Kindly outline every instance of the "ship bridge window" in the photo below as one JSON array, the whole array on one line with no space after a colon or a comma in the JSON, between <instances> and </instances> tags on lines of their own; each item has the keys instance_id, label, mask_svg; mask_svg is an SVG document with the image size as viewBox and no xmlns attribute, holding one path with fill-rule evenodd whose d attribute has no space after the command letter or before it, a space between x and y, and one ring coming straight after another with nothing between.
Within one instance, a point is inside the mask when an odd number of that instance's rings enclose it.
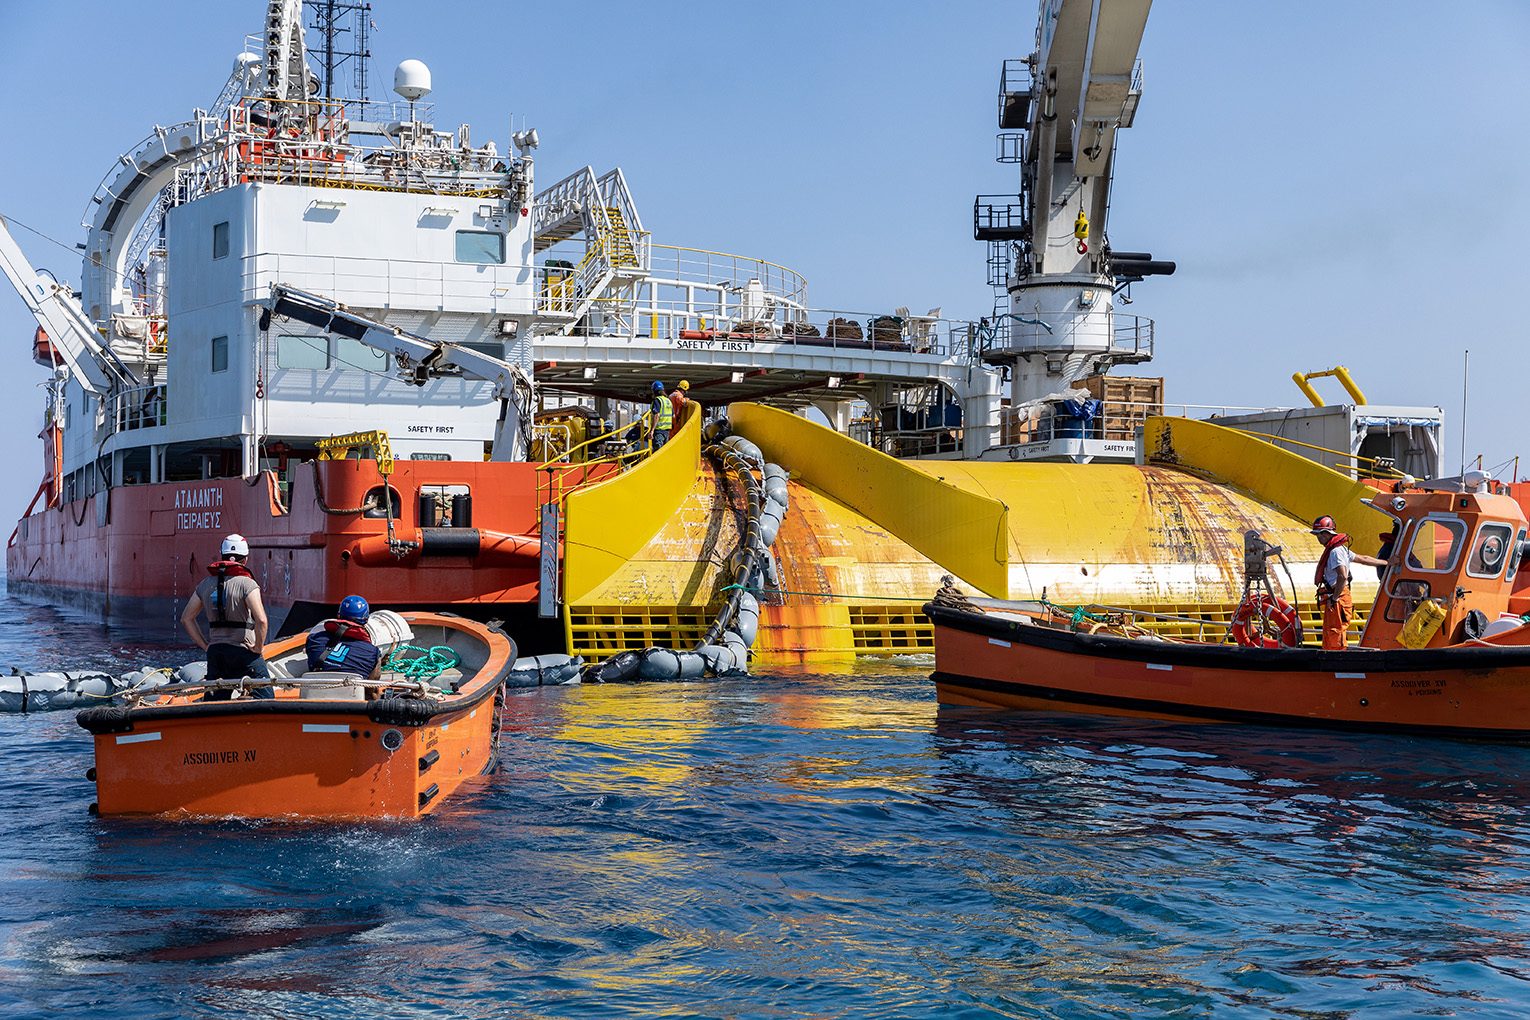
<instances>
[{"instance_id":1,"label":"ship bridge window","mask_svg":"<svg viewBox=\"0 0 1530 1020\"><path fill-rule=\"evenodd\" d=\"M1467 573L1471 576L1485 578L1496 577L1502 571L1509 554L1513 530L1509 525L1500 523L1486 523L1480 528L1471 554L1467 563Z\"/></svg>"},{"instance_id":2,"label":"ship bridge window","mask_svg":"<svg viewBox=\"0 0 1530 1020\"><path fill-rule=\"evenodd\" d=\"M457 262L475 264L503 264L505 260L505 235L495 232L459 230L455 236L455 254Z\"/></svg>"},{"instance_id":3,"label":"ship bridge window","mask_svg":"<svg viewBox=\"0 0 1530 1020\"><path fill-rule=\"evenodd\" d=\"M219 336L211 339L211 372L218 373L226 371L229 366L228 336Z\"/></svg>"},{"instance_id":4,"label":"ship bridge window","mask_svg":"<svg viewBox=\"0 0 1530 1020\"><path fill-rule=\"evenodd\" d=\"M355 339L348 337L335 337L334 360L339 367L353 368L371 372L388 373L389 355L366 345Z\"/></svg>"},{"instance_id":5,"label":"ship bridge window","mask_svg":"<svg viewBox=\"0 0 1530 1020\"><path fill-rule=\"evenodd\" d=\"M292 369L325 370L330 367L330 362L327 338L321 337L294 335L279 335L277 339L277 363L279 368Z\"/></svg>"},{"instance_id":6,"label":"ship bridge window","mask_svg":"<svg viewBox=\"0 0 1530 1020\"><path fill-rule=\"evenodd\" d=\"M228 256L230 248L230 225L228 221L213 224L212 235L212 259L221 259Z\"/></svg>"},{"instance_id":7,"label":"ship bridge window","mask_svg":"<svg viewBox=\"0 0 1530 1020\"><path fill-rule=\"evenodd\" d=\"M1427 571L1444 572L1454 568L1466 533L1466 525L1460 519L1452 517L1432 516L1419 521L1415 526L1406 561L1409 568Z\"/></svg>"}]
</instances>

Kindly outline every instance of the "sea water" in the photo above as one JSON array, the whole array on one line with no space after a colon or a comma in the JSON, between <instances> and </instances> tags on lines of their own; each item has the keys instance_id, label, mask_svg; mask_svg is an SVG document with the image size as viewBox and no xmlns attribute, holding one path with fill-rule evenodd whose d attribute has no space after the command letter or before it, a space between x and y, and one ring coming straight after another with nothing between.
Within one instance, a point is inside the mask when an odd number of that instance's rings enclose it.
<instances>
[{"instance_id":1,"label":"sea water","mask_svg":"<svg viewBox=\"0 0 1530 1020\"><path fill-rule=\"evenodd\" d=\"M1502 745L1242 727L1204 727L938 707L925 663L870 666L857 676L759 676L739 681L525 690L509 697L501 770L418 824L360 825L127 822L90 817L90 741L70 712L0 717L0 1015L136 1017L883 1017L1516 1016L1529 1014L1530 751ZM63 665L119 668L190 659L190 646L0 599L0 664L36 669Z\"/></svg>"}]
</instances>

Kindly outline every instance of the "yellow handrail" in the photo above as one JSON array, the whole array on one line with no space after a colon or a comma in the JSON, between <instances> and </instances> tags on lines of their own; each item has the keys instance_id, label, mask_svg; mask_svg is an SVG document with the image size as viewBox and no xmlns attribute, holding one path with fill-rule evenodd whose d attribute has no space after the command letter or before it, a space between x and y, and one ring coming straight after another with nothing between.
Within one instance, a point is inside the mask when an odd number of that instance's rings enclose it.
<instances>
[{"instance_id":1,"label":"yellow handrail","mask_svg":"<svg viewBox=\"0 0 1530 1020\"><path fill-rule=\"evenodd\" d=\"M1263 440L1273 445L1284 443L1329 454L1342 459L1352 460L1358 464L1367 464L1379 473L1386 472L1386 476L1401 479L1407 475L1393 467L1378 466L1380 462L1375 458L1365 457L1336 450L1289 438L1225 426L1254 438Z\"/></svg>"},{"instance_id":2,"label":"yellow handrail","mask_svg":"<svg viewBox=\"0 0 1530 1020\"><path fill-rule=\"evenodd\" d=\"M1332 377L1337 379L1357 405L1365 405L1367 401L1364 394L1355 383L1345 366L1340 365L1328 370L1303 373L1294 373L1292 377L1297 386L1316 408L1326 407L1325 403L1310 384L1310 380L1319 378Z\"/></svg>"}]
</instances>

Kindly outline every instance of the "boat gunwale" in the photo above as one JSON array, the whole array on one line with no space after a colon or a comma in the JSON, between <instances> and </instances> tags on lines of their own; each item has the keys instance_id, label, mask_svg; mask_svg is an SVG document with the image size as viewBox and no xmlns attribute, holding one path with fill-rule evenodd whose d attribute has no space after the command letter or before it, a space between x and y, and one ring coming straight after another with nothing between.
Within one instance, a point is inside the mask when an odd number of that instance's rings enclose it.
<instances>
[{"instance_id":1,"label":"boat gunwale","mask_svg":"<svg viewBox=\"0 0 1530 1020\"><path fill-rule=\"evenodd\" d=\"M939 627L1019 642L1026 645L1071 654L1146 663L1204 667L1249 672L1273 672L1405 674L1530 667L1530 645L1510 646L1475 645L1417 649L1369 649L1327 650L1311 648L1259 648L1234 645L1151 641L1054 629L1041 624L1027 624L927 602L922 611Z\"/></svg>"},{"instance_id":2,"label":"boat gunwale","mask_svg":"<svg viewBox=\"0 0 1530 1020\"><path fill-rule=\"evenodd\" d=\"M76 715L76 722L96 736L129 732L135 723L164 722L232 716L322 715L359 718L375 724L434 725L449 716L472 710L502 687L516 661L517 647L512 637L498 627L461 617L424 612L403 614L408 621L443 626L474 635L479 628L488 636L489 654L483 666L474 673L465 688L442 700L384 698L368 701L330 699L270 698L191 702L173 705L99 706L83 710ZM372 717L378 706L394 700L406 700L415 718L401 724ZM304 633L280 640L267 648L266 658L287 654L307 637ZM494 649L494 638L505 641L505 649ZM109 712L113 717L110 722L101 718Z\"/></svg>"}]
</instances>

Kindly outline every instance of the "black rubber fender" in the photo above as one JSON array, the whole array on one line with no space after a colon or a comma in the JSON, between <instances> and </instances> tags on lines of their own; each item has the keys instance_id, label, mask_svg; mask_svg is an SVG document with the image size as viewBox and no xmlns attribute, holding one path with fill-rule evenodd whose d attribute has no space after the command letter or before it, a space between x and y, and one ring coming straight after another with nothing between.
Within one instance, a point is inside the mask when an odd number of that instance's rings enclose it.
<instances>
[{"instance_id":1,"label":"black rubber fender","mask_svg":"<svg viewBox=\"0 0 1530 1020\"><path fill-rule=\"evenodd\" d=\"M629 681L637 677L642 663L642 656L636 652L629 651L619 653L590 668L586 675L591 681L604 683Z\"/></svg>"},{"instance_id":2,"label":"black rubber fender","mask_svg":"<svg viewBox=\"0 0 1530 1020\"><path fill-rule=\"evenodd\" d=\"M435 713L436 707L434 703L426 700L394 697L395 698L382 698L368 704L368 717L371 721L380 725L407 726L416 726L428 723Z\"/></svg>"},{"instance_id":3,"label":"black rubber fender","mask_svg":"<svg viewBox=\"0 0 1530 1020\"><path fill-rule=\"evenodd\" d=\"M104 705L86 709L78 713L76 717L77 724L92 734L105 734L129 732L132 728L129 708L124 706Z\"/></svg>"}]
</instances>

